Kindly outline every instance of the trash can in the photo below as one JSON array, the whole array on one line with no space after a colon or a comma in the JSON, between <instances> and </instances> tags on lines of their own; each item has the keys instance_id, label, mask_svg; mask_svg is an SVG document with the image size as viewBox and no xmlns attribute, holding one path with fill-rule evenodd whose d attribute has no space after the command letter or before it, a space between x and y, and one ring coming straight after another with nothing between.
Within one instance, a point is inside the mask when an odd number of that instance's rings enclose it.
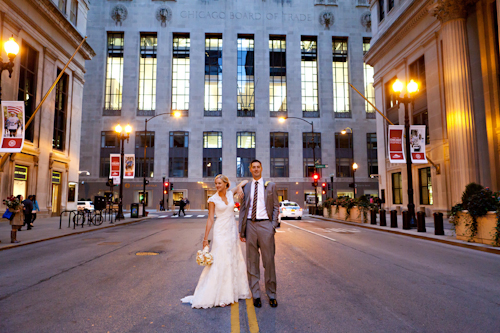
<instances>
[{"instance_id":1,"label":"trash can","mask_svg":"<svg viewBox=\"0 0 500 333\"><path fill-rule=\"evenodd\" d=\"M131 206L131 218L138 218L139 216L139 203L132 203Z\"/></svg>"}]
</instances>

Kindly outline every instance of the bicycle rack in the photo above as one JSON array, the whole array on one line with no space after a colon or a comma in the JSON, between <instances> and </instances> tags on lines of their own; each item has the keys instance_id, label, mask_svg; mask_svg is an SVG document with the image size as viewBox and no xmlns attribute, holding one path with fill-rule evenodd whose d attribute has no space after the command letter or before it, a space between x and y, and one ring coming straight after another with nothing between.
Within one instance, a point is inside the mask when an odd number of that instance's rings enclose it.
<instances>
[{"instance_id":1,"label":"bicycle rack","mask_svg":"<svg viewBox=\"0 0 500 333\"><path fill-rule=\"evenodd\" d=\"M68 227L70 227L71 221L71 214L75 212L75 210L65 210L60 213L60 222L59 229L61 229L62 221L62 215L65 213L71 213L69 214L68 223Z\"/></svg>"}]
</instances>

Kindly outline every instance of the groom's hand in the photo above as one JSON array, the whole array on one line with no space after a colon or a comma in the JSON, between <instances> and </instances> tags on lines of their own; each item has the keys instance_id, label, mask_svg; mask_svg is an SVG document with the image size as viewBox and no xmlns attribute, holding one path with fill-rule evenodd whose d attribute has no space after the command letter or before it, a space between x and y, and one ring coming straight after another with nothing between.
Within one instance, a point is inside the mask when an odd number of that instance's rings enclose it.
<instances>
[{"instance_id":1,"label":"groom's hand","mask_svg":"<svg viewBox=\"0 0 500 333\"><path fill-rule=\"evenodd\" d=\"M246 238L244 238L240 236L240 241L242 242L246 242Z\"/></svg>"}]
</instances>

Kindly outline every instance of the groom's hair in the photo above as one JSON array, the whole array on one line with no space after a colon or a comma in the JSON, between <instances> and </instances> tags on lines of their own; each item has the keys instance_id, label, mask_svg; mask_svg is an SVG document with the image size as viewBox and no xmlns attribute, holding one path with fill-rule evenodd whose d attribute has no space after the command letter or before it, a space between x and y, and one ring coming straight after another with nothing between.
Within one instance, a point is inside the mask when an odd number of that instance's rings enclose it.
<instances>
[{"instance_id":1,"label":"groom's hair","mask_svg":"<svg viewBox=\"0 0 500 333\"><path fill-rule=\"evenodd\" d=\"M259 163L261 166L262 168L262 164L260 160L255 159L251 161L249 165L249 167L251 167L253 163Z\"/></svg>"}]
</instances>

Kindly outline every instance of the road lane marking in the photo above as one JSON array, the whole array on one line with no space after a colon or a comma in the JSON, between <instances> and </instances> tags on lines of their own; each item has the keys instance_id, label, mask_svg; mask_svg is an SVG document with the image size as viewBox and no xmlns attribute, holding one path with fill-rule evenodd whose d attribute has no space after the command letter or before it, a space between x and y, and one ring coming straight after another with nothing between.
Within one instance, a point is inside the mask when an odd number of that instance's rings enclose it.
<instances>
[{"instance_id":1,"label":"road lane marking","mask_svg":"<svg viewBox=\"0 0 500 333\"><path fill-rule=\"evenodd\" d=\"M171 218L177 218L179 216L177 215L172 215Z\"/></svg>"},{"instance_id":2,"label":"road lane marking","mask_svg":"<svg viewBox=\"0 0 500 333\"><path fill-rule=\"evenodd\" d=\"M240 329L239 310L239 304L238 302L234 302L231 306L231 333L240 333Z\"/></svg>"},{"instance_id":3,"label":"road lane marking","mask_svg":"<svg viewBox=\"0 0 500 333\"><path fill-rule=\"evenodd\" d=\"M246 299L247 317L248 316L249 329L251 333L259 333L259 328L258 323L252 298L248 299Z\"/></svg>"},{"instance_id":4,"label":"road lane marking","mask_svg":"<svg viewBox=\"0 0 500 333\"><path fill-rule=\"evenodd\" d=\"M293 227L309 233L325 238L332 241L336 242L336 240L334 239L323 235L306 229L299 227L289 223L285 222L282 221L282 223L286 224Z\"/></svg>"},{"instance_id":5,"label":"road lane marking","mask_svg":"<svg viewBox=\"0 0 500 333\"><path fill-rule=\"evenodd\" d=\"M165 218L169 216L167 215L161 215L163 216L159 216L159 218Z\"/></svg>"},{"instance_id":6,"label":"road lane marking","mask_svg":"<svg viewBox=\"0 0 500 333\"><path fill-rule=\"evenodd\" d=\"M197 215L197 217L204 217L206 215Z\"/></svg>"},{"instance_id":7,"label":"road lane marking","mask_svg":"<svg viewBox=\"0 0 500 333\"><path fill-rule=\"evenodd\" d=\"M183 216L187 218L192 217L192 215L185 215Z\"/></svg>"}]
</instances>

